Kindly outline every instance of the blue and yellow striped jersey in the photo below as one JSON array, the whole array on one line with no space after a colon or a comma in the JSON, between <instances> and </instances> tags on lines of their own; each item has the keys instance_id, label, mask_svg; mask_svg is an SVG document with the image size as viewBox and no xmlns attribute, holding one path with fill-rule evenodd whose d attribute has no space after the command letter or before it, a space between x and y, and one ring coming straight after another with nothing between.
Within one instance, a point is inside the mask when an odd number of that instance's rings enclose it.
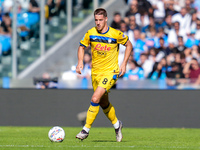
<instances>
[{"instance_id":1,"label":"blue and yellow striped jersey","mask_svg":"<svg viewBox=\"0 0 200 150\"><path fill-rule=\"evenodd\" d=\"M105 33L99 33L96 28L97 27L93 27L85 34L83 38L80 42L80 46L81 45L85 47L91 46L92 58L92 74L98 74L104 72L102 73L114 72L119 73L118 59L119 49L119 44L121 44L125 45L129 38L120 31L110 27L108 29Z\"/></svg>"}]
</instances>

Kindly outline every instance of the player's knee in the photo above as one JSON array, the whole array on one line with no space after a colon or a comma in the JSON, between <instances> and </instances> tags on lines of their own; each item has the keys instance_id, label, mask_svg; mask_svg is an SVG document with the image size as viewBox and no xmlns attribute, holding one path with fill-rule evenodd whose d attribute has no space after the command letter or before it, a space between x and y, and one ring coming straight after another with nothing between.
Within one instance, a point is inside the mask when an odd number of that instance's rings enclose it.
<instances>
[{"instance_id":1,"label":"player's knee","mask_svg":"<svg viewBox=\"0 0 200 150\"><path fill-rule=\"evenodd\" d=\"M94 103L99 103L100 101L100 99L98 97L94 96L93 95L91 101Z\"/></svg>"}]
</instances>

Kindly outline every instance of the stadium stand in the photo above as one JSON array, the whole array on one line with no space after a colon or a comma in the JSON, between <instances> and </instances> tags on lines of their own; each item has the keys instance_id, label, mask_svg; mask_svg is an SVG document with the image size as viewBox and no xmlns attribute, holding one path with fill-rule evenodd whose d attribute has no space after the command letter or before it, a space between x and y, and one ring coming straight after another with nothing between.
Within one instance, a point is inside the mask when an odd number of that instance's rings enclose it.
<instances>
[{"instance_id":1,"label":"stadium stand","mask_svg":"<svg viewBox=\"0 0 200 150\"><path fill-rule=\"evenodd\" d=\"M198 65L200 61L200 40L199 36L200 26L200 6L198 0L187 0L183 1L169 0L114 0L105 1L101 6L107 9L109 16L109 22L110 26L114 18L115 14L119 14L121 18L121 23L118 22L117 28L129 36L134 48L129 62L133 59L136 61L138 66L130 68L130 64L127 65L127 71L129 71L131 76L126 77L126 80L138 80L137 74L133 73L137 71L138 67L146 72L145 69L149 69L147 74L145 75L145 79L152 80L164 80L166 85L173 86L183 83L190 83L192 71L188 69L186 64L192 63L193 58L197 59ZM86 30L94 25L92 11L93 13L93 5L92 0L83 0L81 4L77 1L73 1L73 29L71 33L67 34L66 15L66 11L63 6L66 5L63 0L58 0L58 5L52 0L48 0L45 8L46 12L46 49L48 49L44 57L38 58L40 54L39 39L35 33L28 34L27 38L27 32L30 32L28 24L21 27L20 28L19 32L21 36L19 43L20 43L18 55L20 56L18 62L19 64L18 69L20 73L18 79L31 78L35 76L42 75L43 72L47 72L54 76L59 77L63 74L68 75L66 72L74 73L72 69L76 64L77 59L76 56L78 44ZM11 60L10 55L6 55L2 60L2 64L8 65ZM199 70L197 66L193 68L197 68L195 79L199 78L195 84L199 86L200 82ZM120 57L123 58L124 48L120 46ZM7 71L9 67L4 68L4 65L0 65L0 69ZM20 17L28 18L30 13L26 13ZM37 23L33 24L33 29L36 29ZM149 61L152 64L150 68L145 66L149 66ZM10 77L11 72L6 74ZM86 52L90 54L90 49ZM117 12L115 8L121 8L117 10Z\"/></svg>"},{"instance_id":2,"label":"stadium stand","mask_svg":"<svg viewBox=\"0 0 200 150\"><path fill-rule=\"evenodd\" d=\"M19 78L32 78L33 76L37 76L43 73L44 72L48 72L53 76L61 76L61 74L65 71L70 70L73 65L75 65L77 60L76 55L80 39L82 39L84 32L94 25L93 16L93 8L92 10L93 3L90 4L90 9L79 12L76 17L73 17L73 31L65 36L49 49L45 57L39 59L35 62L28 68L21 73L19 74ZM99 6L101 6L105 8L109 8L108 10L110 17L108 18L112 18L114 12L116 7L120 7L124 8L120 11L123 13L128 9L127 5L122 1L117 1L117 4L115 0L109 0L111 1L106 1ZM109 22L113 21L110 19ZM52 28L51 26L52 30L53 32L53 26ZM48 38L54 38L52 37L48 36L50 37ZM89 16L87 15L90 14Z\"/></svg>"},{"instance_id":3,"label":"stadium stand","mask_svg":"<svg viewBox=\"0 0 200 150\"><path fill-rule=\"evenodd\" d=\"M18 67L18 73L20 73L36 60L40 57L40 41L39 32L40 28L39 25L40 17L39 13L40 9L40 0L17 0L18 9L17 20L17 51L18 59L17 57ZM45 31L46 35L45 47L46 51L54 45L63 37L67 34L66 7L66 0L47 0L44 8L45 12L45 20L46 18L45 27ZM12 38L11 37L12 33L5 33L4 24L7 25L8 19L10 19L10 27L11 29L13 14L12 16L12 12L13 0L0 0L1 16L0 18L1 22L1 27L0 40L0 45L1 49L0 54L1 54L1 58L0 71L1 69L0 78L5 76L12 78L11 66L12 62L11 53L12 52L11 47ZM83 21L85 17L91 14L93 5L91 0L86 2L88 3L83 5L83 4L79 2L73 1L73 15L72 20L73 24L73 28Z\"/></svg>"}]
</instances>

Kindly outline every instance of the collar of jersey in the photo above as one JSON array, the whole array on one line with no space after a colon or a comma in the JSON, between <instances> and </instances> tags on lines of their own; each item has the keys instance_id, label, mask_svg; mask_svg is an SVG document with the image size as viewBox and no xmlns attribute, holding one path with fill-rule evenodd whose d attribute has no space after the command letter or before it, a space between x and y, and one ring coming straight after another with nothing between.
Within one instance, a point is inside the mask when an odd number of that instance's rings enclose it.
<instances>
[{"instance_id":1,"label":"collar of jersey","mask_svg":"<svg viewBox=\"0 0 200 150\"><path fill-rule=\"evenodd\" d=\"M109 30L109 25L108 28L106 32L102 33L99 34L106 34Z\"/></svg>"}]
</instances>

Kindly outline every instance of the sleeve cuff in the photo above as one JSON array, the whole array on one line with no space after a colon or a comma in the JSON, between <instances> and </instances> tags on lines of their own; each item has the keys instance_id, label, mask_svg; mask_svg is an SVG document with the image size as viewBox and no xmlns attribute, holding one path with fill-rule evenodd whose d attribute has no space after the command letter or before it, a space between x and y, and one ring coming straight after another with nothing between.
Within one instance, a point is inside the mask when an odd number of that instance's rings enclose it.
<instances>
[{"instance_id":1,"label":"sleeve cuff","mask_svg":"<svg viewBox=\"0 0 200 150\"><path fill-rule=\"evenodd\" d=\"M80 42L80 46L82 46L86 48L86 46L81 43Z\"/></svg>"}]
</instances>

